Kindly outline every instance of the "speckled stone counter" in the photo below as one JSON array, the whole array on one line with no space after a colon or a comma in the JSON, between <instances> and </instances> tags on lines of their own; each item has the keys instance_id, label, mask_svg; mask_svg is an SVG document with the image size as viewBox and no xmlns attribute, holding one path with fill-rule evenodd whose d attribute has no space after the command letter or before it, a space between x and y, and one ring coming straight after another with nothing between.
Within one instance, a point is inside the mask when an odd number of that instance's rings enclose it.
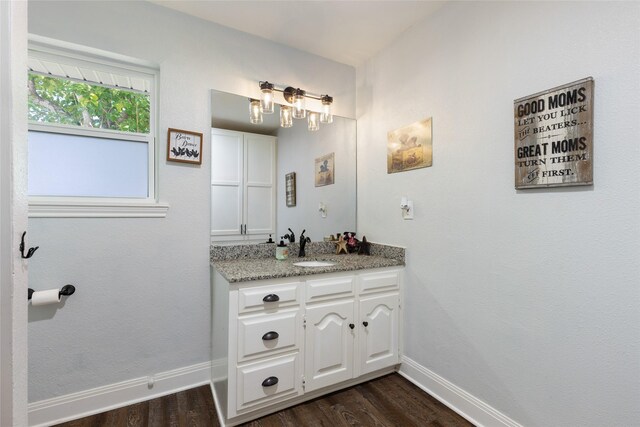
<instances>
[{"instance_id":1,"label":"speckled stone counter","mask_svg":"<svg viewBox=\"0 0 640 427\"><path fill-rule=\"evenodd\" d=\"M211 251L211 264L229 283L319 274L398 266L404 266L404 249L388 245L372 244L370 256L353 254L345 255L336 255L332 252L335 247L332 243L318 242L307 243L306 251L308 256L301 258L297 257L297 244L290 245L290 257L286 260L277 260L274 256L275 246L262 244L254 245L212 246ZM315 261L330 261L335 265L323 267L299 267L292 264L302 261Z\"/></svg>"}]
</instances>

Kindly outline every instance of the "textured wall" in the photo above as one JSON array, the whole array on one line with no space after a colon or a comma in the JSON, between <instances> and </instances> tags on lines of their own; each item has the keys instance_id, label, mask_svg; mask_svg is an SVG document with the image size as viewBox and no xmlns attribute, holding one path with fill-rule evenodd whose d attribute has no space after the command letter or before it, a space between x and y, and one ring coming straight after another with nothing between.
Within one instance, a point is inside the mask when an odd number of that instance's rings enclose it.
<instances>
[{"instance_id":1,"label":"textured wall","mask_svg":"<svg viewBox=\"0 0 640 427\"><path fill-rule=\"evenodd\" d=\"M39 290L73 282L78 290L57 312L51 308L29 309L29 400L36 401L211 360L211 326L209 252L210 179L208 149L210 141L210 89L257 96L257 80L285 82L316 92L327 91L341 100L336 105L337 114L353 117L355 112L355 69L144 2L29 2L29 31L34 34L80 44L154 62L160 65L160 97L158 143L160 200L171 205L166 219L30 219L29 224L31 241L41 247L30 264L30 285ZM165 163L167 126L204 132L204 152L202 167Z\"/></svg>"},{"instance_id":2,"label":"textured wall","mask_svg":"<svg viewBox=\"0 0 640 427\"><path fill-rule=\"evenodd\" d=\"M405 346L406 355L526 426L637 426L640 414L640 193L637 182L640 75L640 7L637 3L541 2L449 3L357 70L358 134L358 230L375 241L407 246ZM594 186L557 189L515 191L513 160L513 99L589 76L595 77ZM433 167L398 174L386 175L386 132L433 115ZM402 221L399 205L402 194L414 200L416 220Z\"/></svg>"}]
</instances>

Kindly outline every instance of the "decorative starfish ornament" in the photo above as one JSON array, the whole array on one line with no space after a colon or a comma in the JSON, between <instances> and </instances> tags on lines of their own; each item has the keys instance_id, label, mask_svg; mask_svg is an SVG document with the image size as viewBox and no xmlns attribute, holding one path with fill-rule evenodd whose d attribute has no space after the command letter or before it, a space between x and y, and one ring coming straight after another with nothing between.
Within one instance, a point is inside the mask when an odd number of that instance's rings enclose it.
<instances>
[{"instance_id":1,"label":"decorative starfish ornament","mask_svg":"<svg viewBox=\"0 0 640 427\"><path fill-rule=\"evenodd\" d=\"M347 240L346 242L341 234L338 241L336 243L335 241L336 249L336 254L340 254L342 253L346 254L348 253L347 248Z\"/></svg>"}]
</instances>

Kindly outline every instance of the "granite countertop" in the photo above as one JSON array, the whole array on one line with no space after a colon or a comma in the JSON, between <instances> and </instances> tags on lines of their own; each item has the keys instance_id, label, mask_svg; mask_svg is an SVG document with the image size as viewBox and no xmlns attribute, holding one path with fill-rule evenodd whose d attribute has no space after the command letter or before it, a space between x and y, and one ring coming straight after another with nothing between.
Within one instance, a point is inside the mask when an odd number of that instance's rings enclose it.
<instances>
[{"instance_id":1,"label":"granite countertop","mask_svg":"<svg viewBox=\"0 0 640 427\"><path fill-rule=\"evenodd\" d=\"M343 255L322 254L300 258L296 256L290 257L286 260L278 260L274 258L246 258L226 260L213 260L211 264L228 282L232 283L268 279L329 273L396 266L404 266L403 260L377 255L366 256L353 254ZM303 261L316 261L334 262L333 266L319 267L299 267L292 264Z\"/></svg>"}]
</instances>

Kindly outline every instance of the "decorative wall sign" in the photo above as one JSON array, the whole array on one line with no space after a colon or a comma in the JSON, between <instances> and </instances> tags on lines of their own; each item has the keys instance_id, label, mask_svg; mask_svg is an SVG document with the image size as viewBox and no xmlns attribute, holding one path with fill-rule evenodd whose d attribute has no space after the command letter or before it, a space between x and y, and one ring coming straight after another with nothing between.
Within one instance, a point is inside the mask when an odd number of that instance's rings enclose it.
<instances>
[{"instance_id":1,"label":"decorative wall sign","mask_svg":"<svg viewBox=\"0 0 640 427\"><path fill-rule=\"evenodd\" d=\"M594 80L589 77L584 79L529 96L514 100L515 142L514 146L515 168L515 189L564 186L589 185L593 183L593 96Z\"/></svg>"},{"instance_id":2,"label":"decorative wall sign","mask_svg":"<svg viewBox=\"0 0 640 427\"><path fill-rule=\"evenodd\" d=\"M400 172L432 166L432 118L428 118L402 128L388 132L387 159L387 169L388 173Z\"/></svg>"},{"instance_id":3,"label":"decorative wall sign","mask_svg":"<svg viewBox=\"0 0 640 427\"><path fill-rule=\"evenodd\" d=\"M335 169L334 171L335 164L334 153L332 153L315 159L315 187L317 187L334 184L334 177Z\"/></svg>"},{"instance_id":4,"label":"decorative wall sign","mask_svg":"<svg viewBox=\"0 0 640 427\"><path fill-rule=\"evenodd\" d=\"M285 175L285 183L286 205L288 207L292 207L296 206L296 172L292 172Z\"/></svg>"},{"instance_id":5,"label":"decorative wall sign","mask_svg":"<svg viewBox=\"0 0 640 427\"><path fill-rule=\"evenodd\" d=\"M192 132L178 129L168 128L167 160L170 161L198 164L201 164L202 160L202 143L203 137L202 133Z\"/></svg>"}]
</instances>

